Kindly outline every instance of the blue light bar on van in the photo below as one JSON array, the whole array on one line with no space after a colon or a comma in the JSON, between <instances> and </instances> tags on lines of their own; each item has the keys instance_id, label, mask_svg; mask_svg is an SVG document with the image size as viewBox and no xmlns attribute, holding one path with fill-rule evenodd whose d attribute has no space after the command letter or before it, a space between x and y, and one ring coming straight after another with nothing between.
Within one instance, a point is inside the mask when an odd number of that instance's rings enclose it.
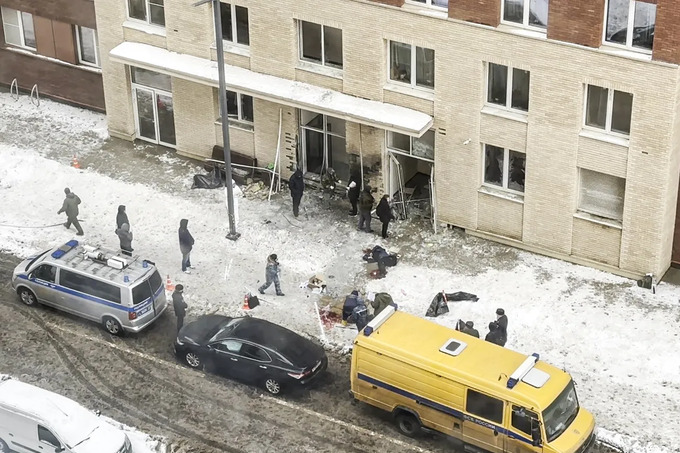
<instances>
[{"instance_id":1,"label":"blue light bar on van","mask_svg":"<svg viewBox=\"0 0 680 453\"><path fill-rule=\"evenodd\" d=\"M534 352L531 356L527 357L523 363L516 369L510 377L507 382L507 388L511 389L532 369L535 364L539 359L539 354Z\"/></svg>"},{"instance_id":2,"label":"blue light bar on van","mask_svg":"<svg viewBox=\"0 0 680 453\"><path fill-rule=\"evenodd\" d=\"M365 336L369 336L373 333L375 329L379 328L398 308L396 304L391 303L381 312L363 329L363 333Z\"/></svg>"},{"instance_id":3,"label":"blue light bar on van","mask_svg":"<svg viewBox=\"0 0 680 453\"><path fill-rule=\"evenodd\" d=\"M60 258L73 248L79 245L79 242L74 239L69 241L63 245L58 249L54 251L51 255L53 258L58 259Z\"/></svg>"}]
</instances>

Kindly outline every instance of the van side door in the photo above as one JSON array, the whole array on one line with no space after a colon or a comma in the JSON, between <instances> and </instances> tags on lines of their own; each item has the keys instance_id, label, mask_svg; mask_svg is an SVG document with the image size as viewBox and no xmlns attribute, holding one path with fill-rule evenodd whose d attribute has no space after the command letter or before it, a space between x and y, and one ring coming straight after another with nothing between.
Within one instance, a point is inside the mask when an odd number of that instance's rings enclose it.
<instances>
[{"instance_id":1,"label":"van side door","mask_svg":"<svg viewBox=\"0 0 680 453\"><path fill-rule=\"evenodd\" d=\"M538 414L523 407L513 404L509 404L510 416L510 425L508 429L508 438L507 442L508 450L514 453L539 453L543 451L542 440L538 438L542 437Z\"/></svg>"},{"instance_id":2,"label":"van side door","mask_svg":"<svg viewBox=\"0 0 680 453\"><path fill-rule=\"evenodd\" d=\"M49 264L41 264L31 271L28 276L29 280L32 283L31 288L35 293L39 301L52 306L58 300L59 294L56 284L57 267Z\"/></svg>"},{"instance_id":3,"label":"van side door","mask_svg":"<svg viewBox=\"0 0 680 453\"><path fill-rule=\"evenodd\" d=\"M505 405L504 401L480 392L471 389L467 389L466 394L464 419L463 422L463 438L464 442L477 447L482 451L494 453L501 453L505 452L506 433L503 422Z\"/></svg>"},{"instance_id":4,"label":"van side door","mask_svg":"<svg viewBox=\"0 0 680 453\"><path fill-rule=\"evenodd\" d=\"M125 309L121 304L121 292L118 286L104 282L98 280L79 273L61 268L59 275L59 284L69 290L62 292L63 296L60 305L65 310L89 319L96 321L100 321L103 313L111 311L119 315L119 317L127 317L127 313Z\"/></svg>"},{"instance_id":5,"label":"van side door","mask_svg":"<svg viewBox=\"0 0 680 453\"><path fill-rule=\"evenodd\" d=\"M52 453L58 450L63 448L62 444L54 434L50 430L38 424L37 428L38 440L37 451L42 452L47 452Z\"/></svg>"}]
</instances>

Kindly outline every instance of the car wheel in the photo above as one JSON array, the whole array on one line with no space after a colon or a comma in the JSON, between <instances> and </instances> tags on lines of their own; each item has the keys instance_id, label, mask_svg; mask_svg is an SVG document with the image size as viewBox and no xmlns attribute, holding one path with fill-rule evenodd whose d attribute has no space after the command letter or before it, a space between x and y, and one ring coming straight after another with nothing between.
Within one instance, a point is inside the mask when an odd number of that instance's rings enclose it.
<instances>
[{"instance_id":1,"label":"car wheel","mask_svg":"<svg viewBox=\"0 0 680 453\"><path fill-rule=\"evenodd\" d=\"M265 379L264 384L265 389L271 394L274 395L278 395L281 391L282 388L280 382L274 378L269 377Z\"/></svg>"},{"instance_id":2,"label":"car wheel","mask_svg":"<svg viewBox=\"0 0 680 453\"><path fill-rule=\"evenodd\" d=\"M26 305L29 306L35 306L37 303L37 299L33 292L30 290L26 288L21 288L18 293L21 301Z\"/></svg>"},{"instance_id":3,"label":"car wheel","mask_svg":"<svg viewBox=\"0 0 680 453\"><path fill-rule=\"evenodd\" d=\"M0 453L10 453L10 451L8 446L1 438L0 440Z\"/></svg>"},{"instance_id":4,"label":"car wheel","mask_svg":"<svg viewBox=\"0 0 680 453\"><path fill-rule=\"evenodd\" d=\"M121 325L119 321L114 318L110 317L105 317L102 323L105 330L109 333L117 336L122 334L123 330Z\"/></svg>"},{"instance_id":5,"label":"car wheel","mask_svg":"<svg viewBox=\"0 0 680 453\"><path fill-rule=\"evenodd\" d=\"M407 412L401 412L395 416L395 420L397 427L401 433L409 437L416 437L420 433L421 429L421 425L417 418L414 415Z\"/></svg>"},{"instance_id":6,"label":"car wheel","mask_svg":"<svg viewBox=\"0 0 680 453\"><path fill-rule=\"evenodd\" d=\"M192 368L197 369L201 369L203 366L199 356L195 353L191 352L187 352L185 355L185 360L188 365Z\"/></svg>"}]
</instances>

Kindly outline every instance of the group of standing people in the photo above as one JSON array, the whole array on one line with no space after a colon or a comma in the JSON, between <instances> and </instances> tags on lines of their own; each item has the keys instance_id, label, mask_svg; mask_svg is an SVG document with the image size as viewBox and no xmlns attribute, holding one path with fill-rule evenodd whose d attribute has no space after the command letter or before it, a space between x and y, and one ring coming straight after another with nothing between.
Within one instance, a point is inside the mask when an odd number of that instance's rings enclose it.
<instances>
[{"instance_id":1,"label":"group of standing people","mask_svg":"<svg viewBox=\"0 0 680 453\"><path fill-rule=\"evenodd\" d=\"M489 323L489 331L485 337L485 340L501 346L505 345L507 341L507 333L508 319L503 308L498 308L496 311L496 320ZM456 329L480 339L480 335L477 329L475 329L473 321L467 321L463 323L460 319Z\"/></svg>"}]
</instances>

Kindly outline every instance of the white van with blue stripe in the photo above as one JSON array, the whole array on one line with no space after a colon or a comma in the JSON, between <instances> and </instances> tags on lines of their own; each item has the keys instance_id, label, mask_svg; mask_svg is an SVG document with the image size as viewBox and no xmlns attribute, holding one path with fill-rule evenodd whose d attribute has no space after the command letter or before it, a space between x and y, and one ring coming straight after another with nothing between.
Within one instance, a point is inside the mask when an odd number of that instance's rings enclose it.
<instances>
[{"instance_id":1,"label":"white van with blue stripe","mask_svg":"<svg viewBox=\"0 0 680 453\"><path fill-rule=\"evenodd\" d=\"M124 332L139 332L159 318L168 306L162 279L154 263L134 256L124 256L115 251L81 244L75 239L61 245L20 262L13 272L12 285L24 305L32 306L41 303L99 323L111 334L118 335Z\"/></svg>"}]
</instances>

